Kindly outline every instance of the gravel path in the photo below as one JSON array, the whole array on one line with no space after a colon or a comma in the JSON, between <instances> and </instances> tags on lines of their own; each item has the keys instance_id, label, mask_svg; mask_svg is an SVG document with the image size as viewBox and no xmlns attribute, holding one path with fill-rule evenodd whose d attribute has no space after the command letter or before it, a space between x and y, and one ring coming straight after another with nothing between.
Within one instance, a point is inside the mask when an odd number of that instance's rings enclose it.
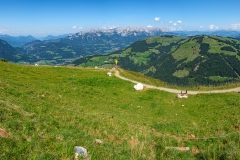
<instances>
[{"instance_id":1,"label":"gravel path","mask_svg":"<svg viewBox=\"0 0 240 160\"><path fill-rule=\"evenodd\" d=\"M240 87L235 88L229 89L219 90L203 91L189 91L188 89L187 93L190 94L194 94L209 93L219 93L234 92L240 92ZM161 90L173 93L181 93L181 90L173 89L169 88L159 87L151 85L145 84L142 83L144 86L144 87L149 88ZM115 76L123 80L129 81L136 84L139 83L140 83L142 82L140 82L133 80L123 77L119 74L119 71L114 69L115 73Z\"/></svg>"}]
</instances>

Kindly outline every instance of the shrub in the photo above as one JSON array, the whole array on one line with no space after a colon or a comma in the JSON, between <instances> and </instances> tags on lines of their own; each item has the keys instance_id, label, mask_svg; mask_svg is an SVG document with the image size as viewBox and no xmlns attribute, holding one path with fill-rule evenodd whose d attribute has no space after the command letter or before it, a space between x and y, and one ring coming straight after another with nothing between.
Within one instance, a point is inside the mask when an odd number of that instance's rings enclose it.
<instances>
[{"instance_id":1,"label":"shrub","mask_svg":"<svg viewBox=\"0 0 240 160\"><path fill-rule=\"evenodd\" d=\"M1 59L0 61L7 62L8 62L8 60L4 58L5 59Z\"/></svg>"}]
</instances>

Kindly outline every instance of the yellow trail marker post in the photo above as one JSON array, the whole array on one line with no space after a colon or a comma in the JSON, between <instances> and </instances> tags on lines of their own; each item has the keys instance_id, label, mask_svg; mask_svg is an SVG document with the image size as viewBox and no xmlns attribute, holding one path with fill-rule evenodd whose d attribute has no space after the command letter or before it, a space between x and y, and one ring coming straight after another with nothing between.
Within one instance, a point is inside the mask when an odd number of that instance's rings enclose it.
<instances>
[{"instance_id":1,"label":"yellow trail marker post","mask_svg":"<svg viewBox=\"0 0 240 160\"><path fill-rule=\"evenodd\" d=\"M115 64L117 68L118 61L116 58L115 63Z\"/></svg>"}]
</instances>

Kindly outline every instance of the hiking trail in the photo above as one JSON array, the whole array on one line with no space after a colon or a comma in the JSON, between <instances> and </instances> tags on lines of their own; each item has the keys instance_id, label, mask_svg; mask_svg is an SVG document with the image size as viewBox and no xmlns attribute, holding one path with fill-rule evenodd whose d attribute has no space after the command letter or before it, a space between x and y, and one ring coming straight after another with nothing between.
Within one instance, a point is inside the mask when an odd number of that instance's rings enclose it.
<instances>
[{"instance_id":1,"label":"hiking trail","mask_svg":"<svg viewBox=\"0 0 240 160\"><path fill-rule=\"evenodd\" d=\"M240 87L236 87L236 88L227 89L219 90L203 91L192 91L188 90L187 93L190 94L198 94L215 93L219 93L236 92L240 92ZM168 88L163 87L159 87L155 86L142 83L143 84L145 88L156 89L165 91L178 94L179 93L181 93L181 90ZM140 82L126 78L120 75L118 70L114 69L113 69L115 72L115 76L123 80L129 81L136 84L142 82Z\"/></svg>"}]
</instances>

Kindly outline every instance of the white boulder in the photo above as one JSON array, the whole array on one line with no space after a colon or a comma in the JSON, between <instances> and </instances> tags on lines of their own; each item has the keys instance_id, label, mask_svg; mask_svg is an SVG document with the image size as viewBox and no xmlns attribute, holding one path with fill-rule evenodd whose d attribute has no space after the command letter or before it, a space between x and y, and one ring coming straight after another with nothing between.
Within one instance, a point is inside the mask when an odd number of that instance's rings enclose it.
<instances>
[{"instance_id":1,"label":"white boulder","mask_svg":"<svg viewBox=\"0 0 240 160\"><path fill-rule=\"evenodd\" d=\"M135 86L134 84L134 89L137 90L143 90L144 87L143 84L139 83L138 82Z\"/></svg>"},{"instance_id":2,"label":"white boulder","mask_svg":"<svg viewBox=\"0 0 240 160\"><path fill-rule=\"evenodd\" d=\"M74 147L75 153L75 159L77 159L79 155L84 158L87 157L88 154L86 149L80 146L76 146Z\"/></svg>"}]
</instances>

